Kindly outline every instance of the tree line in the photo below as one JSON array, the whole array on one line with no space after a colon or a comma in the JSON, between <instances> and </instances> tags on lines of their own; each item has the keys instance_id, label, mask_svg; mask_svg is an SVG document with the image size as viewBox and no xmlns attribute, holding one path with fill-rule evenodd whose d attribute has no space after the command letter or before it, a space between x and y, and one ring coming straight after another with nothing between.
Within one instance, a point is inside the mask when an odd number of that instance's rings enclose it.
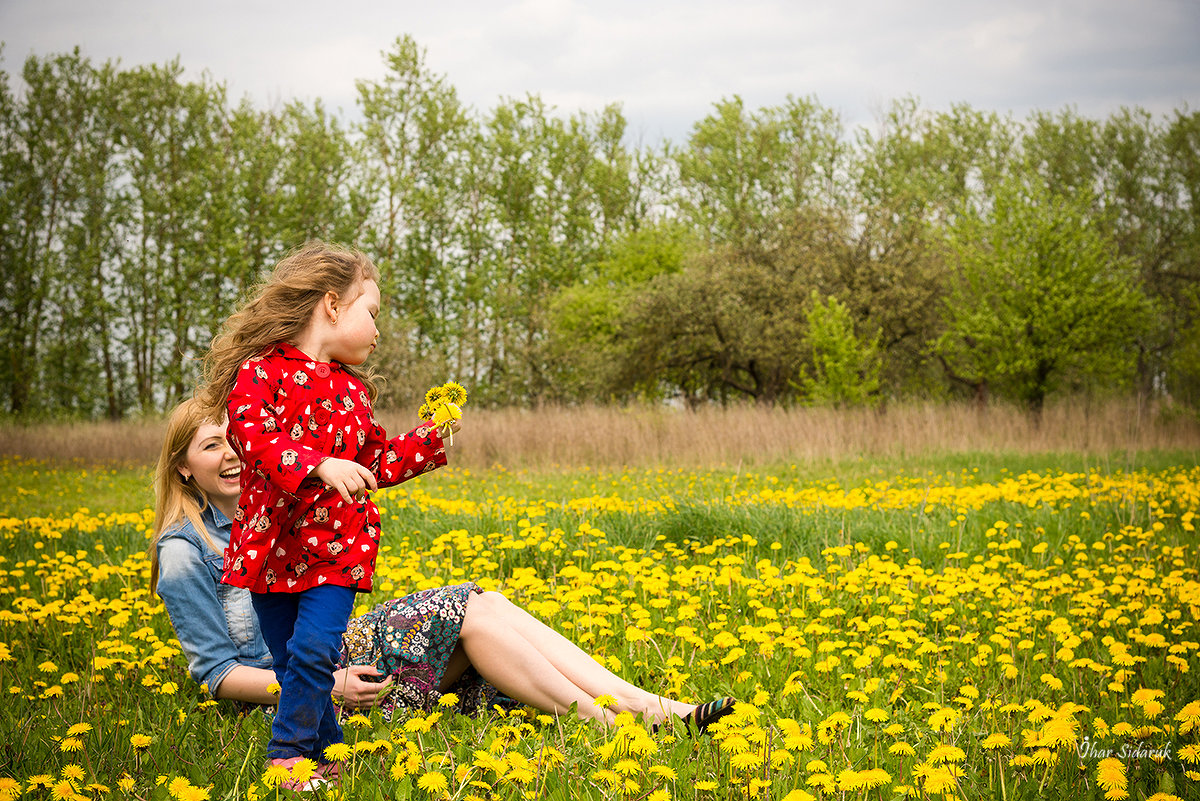
<instances>
[{"instance_id":1,"label":"tree line","mask_svg":"<svg viewBox=\"0 0 1200 801\"><path fill-rule=\"evenodd\" d=\"M286 251L313 237L356 245L380 265L385 304L375 365L391 382L388 399L406 403L426 386L453 378L472 389L474 403L527 405L673 398L692 404L750 399L762 403L862 404L915 396L1009 398L1037 411L1051 393L1135 392L1200 406L1200 114L1181 109L1159 119L1136 107L1096 120L1067 109L1017 119L964 105L931 112L909 97L891 103L874 125L853 130L814 97L790 97L780 106L750 109L737 96L717 102L682 143L632 144L621 108L562 115L533 94L480 112L465 106L445 77L431 72L416 41L401 36L387 53L383 79L358 82L357 112L346 120L317 101L267 109L230 101L221 83L185 80L179 62L131 67L94 63L78 51L26 59L19 92L7 71L0 76L0 395L9 417L117 418L163 410L192 392L201 357L223 319Z\"/></svg>"}]
</instances>

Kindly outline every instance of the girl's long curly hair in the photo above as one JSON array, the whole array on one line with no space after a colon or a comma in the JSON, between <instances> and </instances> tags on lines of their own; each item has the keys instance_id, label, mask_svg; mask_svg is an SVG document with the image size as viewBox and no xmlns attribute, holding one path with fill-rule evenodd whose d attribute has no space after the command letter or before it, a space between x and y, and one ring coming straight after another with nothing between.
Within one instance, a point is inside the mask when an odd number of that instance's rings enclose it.
<instances>
[{"instance_id":1,"label":"girl's long curly hair","mask_svg":"<svg viewBox=\"0 0 1200 801\"><path fill-rule=\"evenodd\" d=\"M281 260L267 281L257 287L252 297L226 321L205 359L205 380L197 395L207 409L223 411L241 365L248 359L257 356L278 343L294 341L309 324L314 310L329 291L341 298L351 300L357 284L366 279L379 280L379 272L374 263L360 251L318 241L310 241ZM372 401L379 395L373 371L349 365L342 366L364 384Z\"/></svg>"}]
</instances>

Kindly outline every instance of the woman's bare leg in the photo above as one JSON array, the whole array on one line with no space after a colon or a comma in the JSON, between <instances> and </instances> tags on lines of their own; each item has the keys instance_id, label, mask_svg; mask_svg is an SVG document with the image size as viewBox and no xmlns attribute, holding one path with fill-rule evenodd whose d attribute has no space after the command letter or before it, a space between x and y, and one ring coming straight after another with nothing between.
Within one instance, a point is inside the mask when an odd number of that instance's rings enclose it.
<instances>
[{"instance_id":1,"label":"woman's bare leg","mask_svg":"<svg viewBox=\"0 0 1200 801\"><path fill-rule=\"evenodd\" d=\"M617 700L615 710L641 714L649 721L659 722L674 715L683 716L693 710L694 706L645 691L627 682L609 671L571 641L510 602L500 593L489 592L470 596L460 641L466 656L484 678L515 699L545 709L549 708L509 692L500 684L521 678L507 674L535 666L552 668L558 676L590 699L609 694ZM479 654L489 662L482 666L473 656L484 649L481 643L471 642L479 635L493 641L497 639L509 642L512 654L504 658L510 662L488 659L488 654ZM526 654L523 663L514 662L514 654L524 654L525 649L532 650L538 658ZM495 670L498 676L488 675Z\"/></svg>"},{"instance_id":2,"label":"woman's bare leg","mask_svg":"<svg viewBox=\"0 0 1200 801\"><path fill-rule=\"evenodd\" d=\"M564 715L575 703L579 717L609 723L613 718L613 712L594 706L595 698L572 682L553 664L518 632L501 620L479 611L472 600L468 602L468 613L464 619L458 644L448 663L442 685L443 691L453 684L469 664L486 680L506 695L520 702L548 712Z\"/></svg>"}]
</instances>

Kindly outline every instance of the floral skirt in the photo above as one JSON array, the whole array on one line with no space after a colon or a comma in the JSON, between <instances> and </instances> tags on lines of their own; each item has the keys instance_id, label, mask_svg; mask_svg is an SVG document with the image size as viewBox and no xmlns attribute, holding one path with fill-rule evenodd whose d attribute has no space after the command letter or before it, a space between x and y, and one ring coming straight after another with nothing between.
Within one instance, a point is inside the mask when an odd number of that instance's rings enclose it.
<instances>
[{"instance_id":1,"label":"floral skirt","mask_svg":"<svg viewBox=\"0 0 1200 801\"><path fill-rule=\"evenodd\" d=\"M343 641L341 665L372 664L384 673L393 677L393 689L380 701L379 708L385 720L390 720L397 706L431 711L442 696L440 689L449 658L457 645L470 594L484 592L476 583L469 582L457 585L424 590L379 604L366 614L350 620ZM456 706L460 713L469 714L489 709L496 700L496 689L480 677L473 667L469 667L448 691L455 694L459 700Z\"/></svg>"}]
</instances>

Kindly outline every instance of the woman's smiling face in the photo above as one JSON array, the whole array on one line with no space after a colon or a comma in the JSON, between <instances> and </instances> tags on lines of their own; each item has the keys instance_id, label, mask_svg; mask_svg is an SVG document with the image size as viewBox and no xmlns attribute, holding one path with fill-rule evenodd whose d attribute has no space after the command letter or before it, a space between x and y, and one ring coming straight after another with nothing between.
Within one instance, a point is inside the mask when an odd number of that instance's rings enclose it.
<instances>
[{"instance_id":1,"label":"woman's smiling face","mask_svg":"<svg viewBox=\"0 0 1200 801\"><path fill-rule=\"evenodd\" d=\"M226 436L228 423L224 420L220 425L209 423L202 424L196 431L190 443L179 471L184 478L193 480L199 488L205 492L211 502L224 511L235 507L240 493L240 482L241 464L228 442Z\"/></svg>"}]
</instances>

